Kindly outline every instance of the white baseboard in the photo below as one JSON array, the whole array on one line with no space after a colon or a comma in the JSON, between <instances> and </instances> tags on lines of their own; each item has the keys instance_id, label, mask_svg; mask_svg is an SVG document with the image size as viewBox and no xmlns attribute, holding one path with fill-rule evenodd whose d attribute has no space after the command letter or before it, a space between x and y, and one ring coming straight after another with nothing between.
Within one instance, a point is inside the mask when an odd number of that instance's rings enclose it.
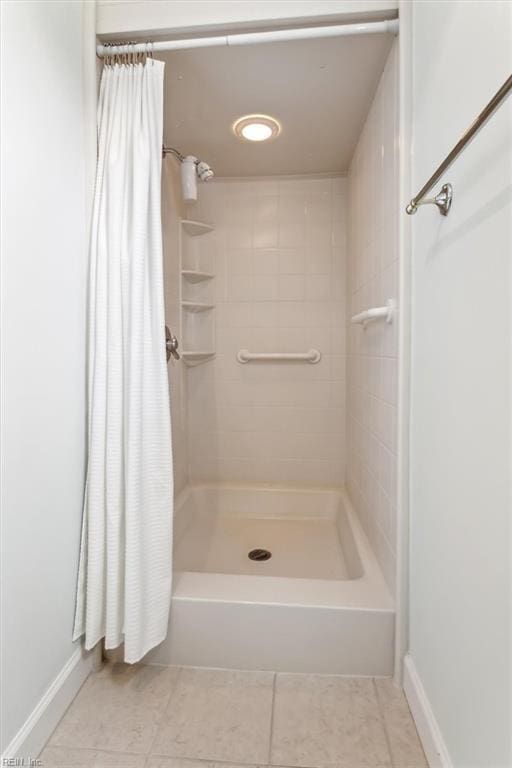
<instances>
[{"instance_id":1,"label":"white baseboard","mask_svg":"<svg viewBox=\"0 0 512 768\"><path fill-rule=\"evenodd\" d=\"M404 661L404 667L403 688L416 725L417 730L430 768L453 768L453 764L443 739L442 734L433 712L413 661L410 655L406 655Z\"/></svg>"},{"instance_id":2,"label":"white baseboard","mask_svg":"<svg viewBox=\"0 0 512 768\"><path fill-rule=\"evenodd\" d=\"M36 759L72 700L91 671L93 654L84 652L80 646L73 654L52 683L2 755L2 766L8 758Z\"/></svg>"}]
</instances>

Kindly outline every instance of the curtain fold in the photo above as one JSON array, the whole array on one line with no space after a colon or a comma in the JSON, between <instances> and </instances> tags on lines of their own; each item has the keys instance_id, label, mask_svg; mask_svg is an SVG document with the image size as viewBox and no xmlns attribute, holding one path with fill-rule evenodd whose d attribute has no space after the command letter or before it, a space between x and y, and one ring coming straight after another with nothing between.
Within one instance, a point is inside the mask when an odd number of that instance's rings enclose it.
<instances>
[{"instance_id":1,"label":"curtain fold","mask_svg":"<svg viewBox=\"0 0 512 768\"><path fill-rule=\"evenodd\" d=\"M163 62L148 59L146 63L106 65L103 70L98 105L98 159L91 231L88 324L88 461L74 631L74 640L85 634L85 646L88 650L104 637L106 649L124 644L125 661L134 663L166 637L170 605L172 572L172 520L173 486L170 414L164 331L165 326L161 218L161 171L163 120Z\"/></svg>"}]
</instances>

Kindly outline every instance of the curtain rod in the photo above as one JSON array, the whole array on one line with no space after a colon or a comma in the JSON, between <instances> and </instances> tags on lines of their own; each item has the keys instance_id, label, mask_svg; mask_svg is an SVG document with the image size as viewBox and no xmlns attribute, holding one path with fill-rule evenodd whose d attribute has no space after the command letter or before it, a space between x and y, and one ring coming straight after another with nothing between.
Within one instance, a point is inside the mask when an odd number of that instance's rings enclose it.
<instances>
[{"instance_id":1,"label":"curtain rod","mask_svg":"<svg viewBox=\"0 0 512 768\"><path fill-rule=\"evenodd\" d=\"M97 55L101 57L107 55L156 52L197 48L231 46L320 38L381 33L398 34L399 24L398 19L384 21L354 24L288 29L210 37L200 37L188 39L124 44L117 45L113 44L108 45L98 44L97 49Z\"/></svg>"}]
</instances>

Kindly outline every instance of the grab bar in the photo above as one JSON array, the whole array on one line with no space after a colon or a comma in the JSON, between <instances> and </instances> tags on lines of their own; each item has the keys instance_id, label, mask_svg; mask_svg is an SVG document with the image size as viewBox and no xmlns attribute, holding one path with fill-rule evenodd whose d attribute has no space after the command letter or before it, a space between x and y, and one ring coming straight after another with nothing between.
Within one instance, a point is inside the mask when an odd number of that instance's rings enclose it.
<instances>
[{"instance_id":1,"label":"grab bar","mask_svg":"<svg viewBox=\"0 0 512 768\"><path fill-rule=\"evenodd\" d=\"M311 349L307 352L303 353L252 353L246 349L242 349L237 354L237 360L241 363L247 363L253 361L304 361L313 364L318 363L321 358L321 353L315 349Z\"/></svg>"},{"instance_id":2,"label":"grab bar","mask_svg":"<svg viewBox=\"0 0 512 768\"><path fill-rule=\"evenodd\" d=\"M418 193L411 200L406 208L406 213L412 215L416 213L419 206L427 204L435 204L442 215L446 216L450 209L453 196L453 190L451 184L445 184L438 195L433 198L423 199L459 155L505 99L512 89L512 74L500 88L445 158Z\"/></svg>"},{"instance_id":3,"label":"grab bar","mask_svg":"<svg viewBox=\"0 0 512 768\"><path fill-rule=\"evenodd\" d=\"M391 299L387 301L386 306L382 307L370 308L351 317L351 324L362 324L365 329L369 322L380 319L385 319L386 323L391 323L393 319L395 311L395 301Z\"/></svg>"}]
</instances>

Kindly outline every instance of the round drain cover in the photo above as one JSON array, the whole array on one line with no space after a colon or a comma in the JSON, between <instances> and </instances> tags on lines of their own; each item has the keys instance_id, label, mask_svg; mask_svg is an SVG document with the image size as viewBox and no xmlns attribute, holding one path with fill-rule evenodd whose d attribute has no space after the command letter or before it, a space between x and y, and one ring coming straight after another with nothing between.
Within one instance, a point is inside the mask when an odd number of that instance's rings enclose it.
<instances>
[{"instance_id":1,"label":"round drain cover","mask_svg":"<svg viewBox=\"0 0 512 768\"><path fill-rule=\"evenodd\" d=\"M248 554L249 559L256 561L266 561L270 559L272 555L271 552L265 549L258 548L250 551Z\"/></svg>"}]
</instances>

